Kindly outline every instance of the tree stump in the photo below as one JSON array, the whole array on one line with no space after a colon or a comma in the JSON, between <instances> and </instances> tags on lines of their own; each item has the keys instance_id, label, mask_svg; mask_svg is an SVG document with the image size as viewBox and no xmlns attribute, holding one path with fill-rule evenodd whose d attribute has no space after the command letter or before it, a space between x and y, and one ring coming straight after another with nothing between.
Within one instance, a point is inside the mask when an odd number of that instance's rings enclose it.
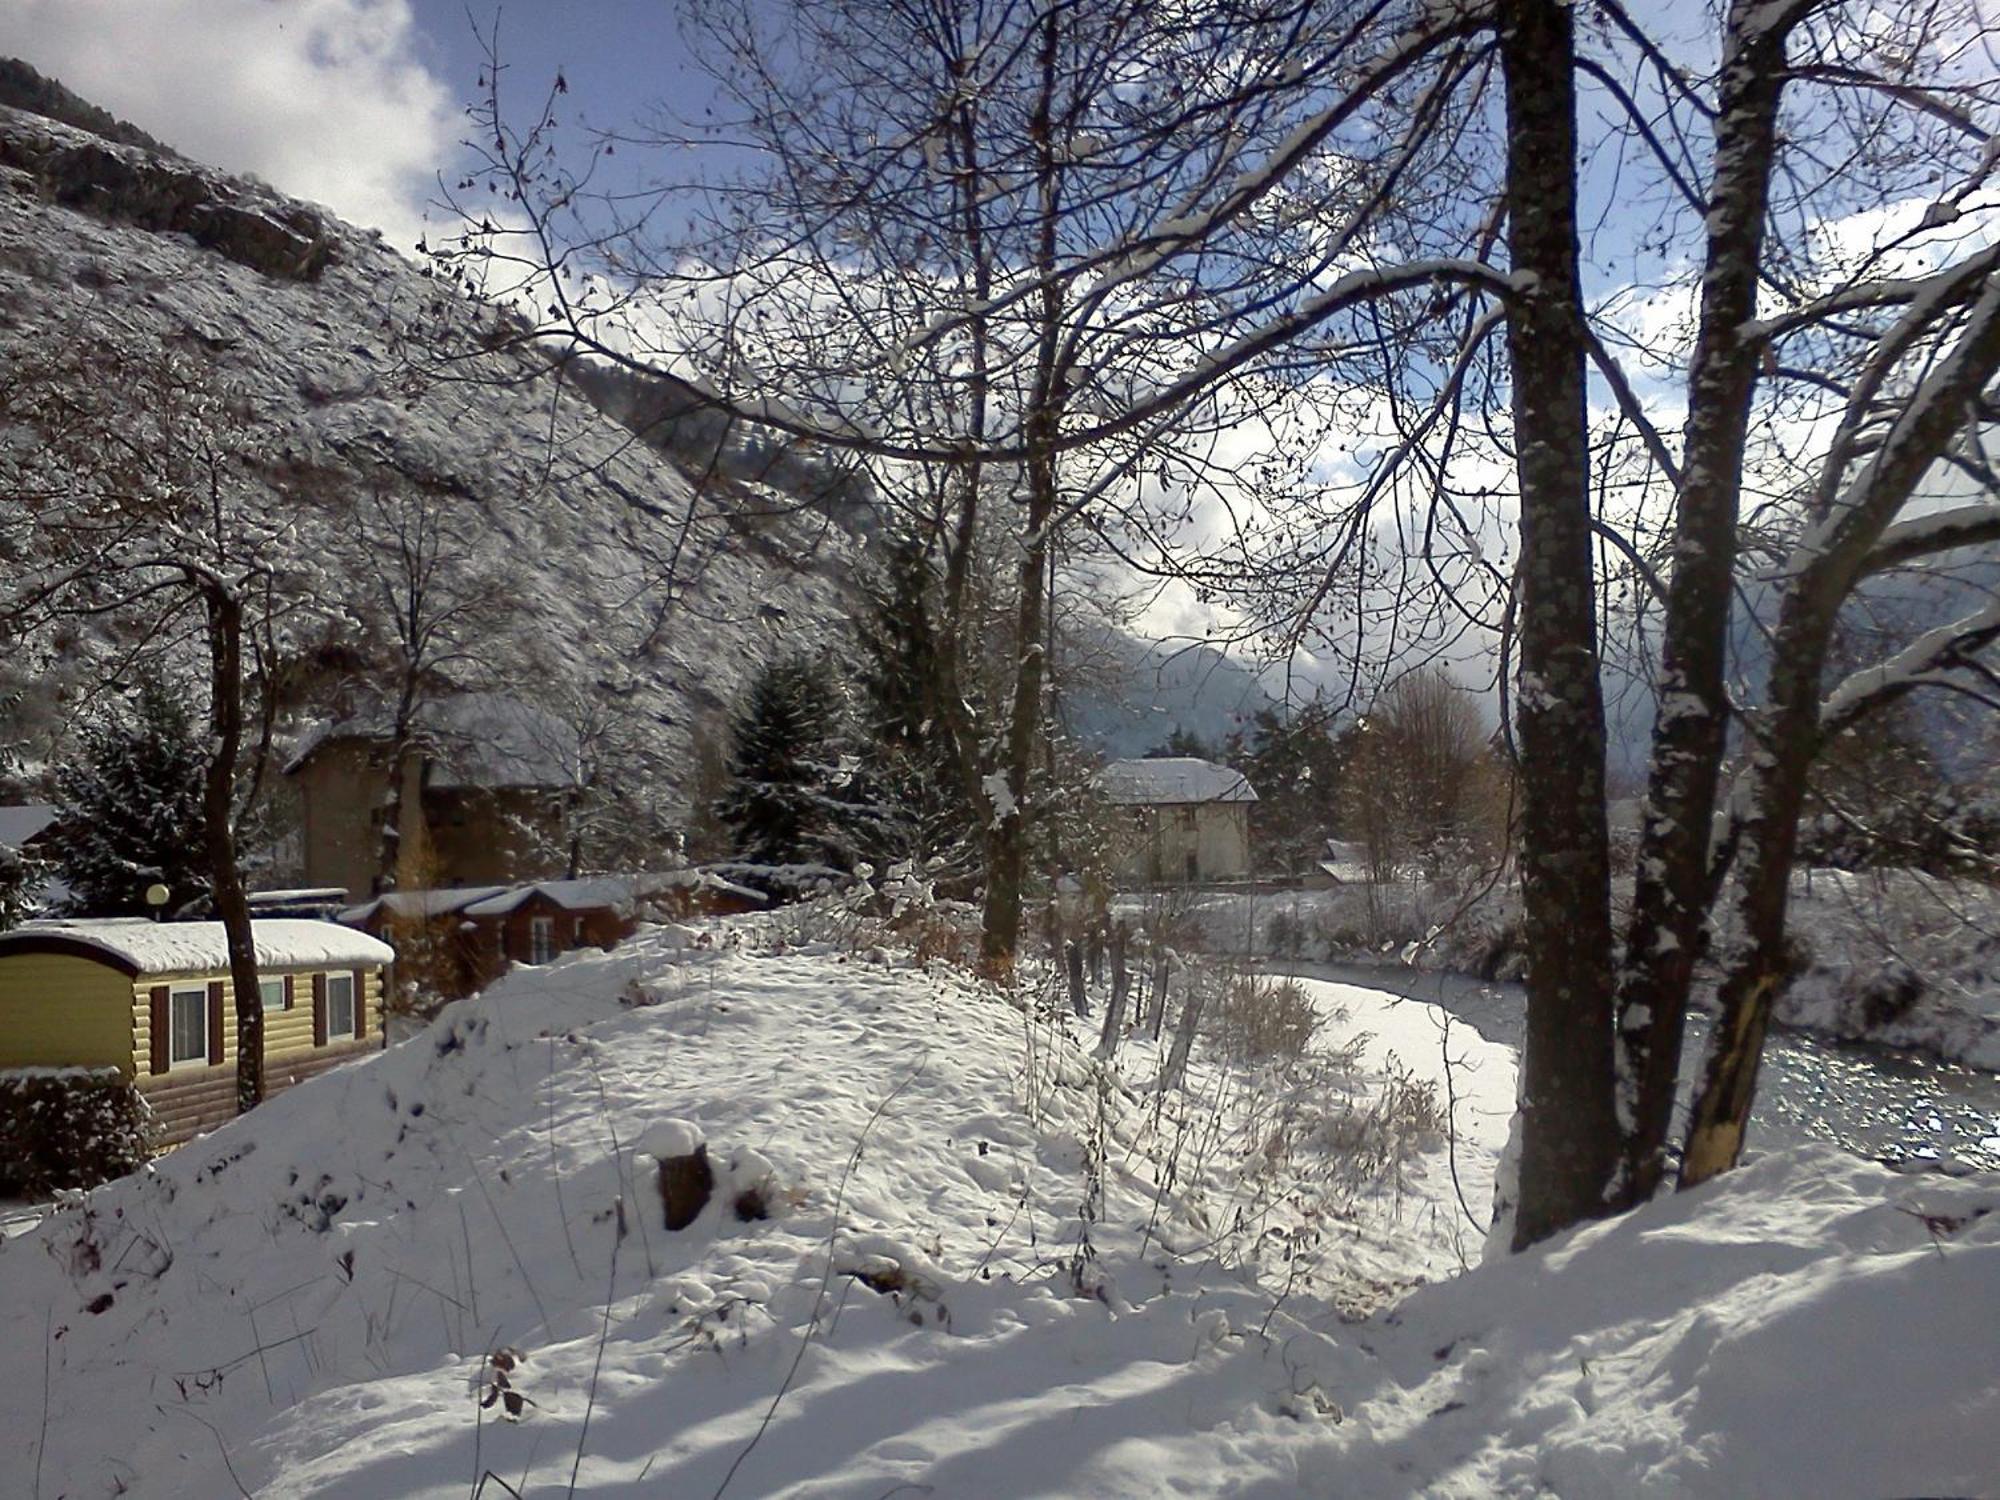
<instances>
[{"instance_id":1,"label":"tree stump","mask_svg":"<svg viewBox=\"0 0 2000 1500\"><path fill-rule=\"evenodd\" d=\"M697 1144L691 1153L661 1159L658 1168L658 1186L664 1209L665 1227L670 1231L679 1231L693 1223L709 1200L715 1184L714 1173L709 1161L705 1144Z\"/></svg>"}]
</instances>

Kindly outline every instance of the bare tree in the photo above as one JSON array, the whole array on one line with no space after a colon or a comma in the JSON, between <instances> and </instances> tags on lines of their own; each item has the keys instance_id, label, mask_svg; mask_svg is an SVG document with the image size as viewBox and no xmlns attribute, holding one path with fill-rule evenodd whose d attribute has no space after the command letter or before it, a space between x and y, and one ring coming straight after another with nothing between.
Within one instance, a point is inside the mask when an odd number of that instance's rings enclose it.
<instances>
[{"instance_id":1,"label":"bare tree","mask_svg":"<svg viewBox=\"0 0 2000 1500\"><path fill-rule=\"evenodd\" d=\"M949 581L999 504L1017 563L1011 702L990 728L960 720L958 683L942 695L989 820L987 953L1012 952L1044 665L1037 635L1054 537L1087 526L1142 567L1183 562L1199 496L1255 514L1193 578L1271 608L1288 596L1308 631L1370 622L1406 650L1408 625L1489 633L1508 663L1530 972L1515 1245L1639 1201L1664 1179L1683 1024L1707 921L1726 888L1744 938L1724 959L1723 1020L1681 1177L1691 1183L1736 1160L1781 961L1786 877L1810 762L1829 737L1918 686L1979 683L2000 614L1975 607L1833 683L1827 646L1843 609L1870 575L2000 537L2000 506L1981 441L2000 355L2000 293L1986 201L1997 95L1983 13L1969 0L1939 0L1893 13L1826 0L1731 1L1701 46L1655 36L1617 0L1580 14L1563 1L1172 9L1108 4L1000 10L854 0L794 18L794 38L711 16L741 111L717 128L773 166L644 200L689 233L647 236L661 217L586 206L593 182L551 155L552 113L512 131L493 97L480 121L514 221L475 237L460 265L518 272L541 312L528 331L638 367L674 370L718 410L873 457L887 492L929 504ZM1639 656L1655 724L1632 914L1619 940L1609 896L1604 630L1614 623ZM1265 421L1295 393L1313 434L1264 490L1187 437ZM1751 705L1730 695L1731 623L1745 612L1767 633L1768 684ZM1732 725L1756 747L1737 786L1721 783ZM1925 502L1946 467L1959 500ZM684 295L708 315L666 316ZM1746 574L1771 574L1746 605Z\"/></svg>"},{"instance_id":2,"label":"bare tree","mask_svg":"<svg viewBox=\"0 0 2000 1500\"><path fill-rule=\"evenodd\" d=\"M1477 704L1470 690L1455 685L1439 668L1426 668L1397 679L1378 695L1351 732L1345 804L1350 830L1368 849L1376 880L1394 878L1406 865L1421 864L1427 876L1438 874L1441 860L1450 862L1471 847L1475 790L1486 786L1481 774L1488 750Z\"/></svg>"},{"instance_id":3,"label":"bare tree","mask_svg":"<svg viewBox=\"0 0 2000 1500\"><path fill-rule=\"evenodd\" d=\"M274 671L272 622L294 605L281 583L287 528L278 508L257 499L248 464L231 439L244 420L241 402L200 366L168 348L138 350L77 338L35 368L17 367L0 389L0 425L11 433L0 468L0 491L7 503L0 541L14 568L0 602L0 628L21 637L80 620L97 626L106 680L127 669L173 670L192 653L206 663L210 753L204 781L204 818L212 902L225 931L238 1025L238 1110L253 1108L264 1096L263 1019L253 932L236 840L240 821L261 793L270 758L271 711L254 737L246 736L247 657L267 685Z\"/></svg>"},{"instance_id":4,"label":"bare tree","mask_svg":"<svg viewBox=\"0 0 2000 1500\"><path fill-rule=\"evenodd\" d=\"M1302 7L1249 0L1187 12L1125 0L1029 7L849 0L791 7L688 6L693 39L726 104L710 129L665 124L605 141L586 166L564 169L551 108L516 128L493 91L478 112L487 179L505 194L505 223L476 210L452 266L487 296L519 295L539 316L525 334L674 377L731 416L871 456L877 492L901 506L937 560L944 606L936 689L965 786L986 830L985 957L1004 967L1017 944L1046 705L1046 620L1061 536L1084 532L1180 571L1192 568L1177 534L1196 501L1226 507L1246 464L1226 438L1264 403L1248 388L1257 359L1377 286L1337 280L1389 212L1398 181L1420 156L1448 161L1449 143L1434 139L1436 103L1465 71L1469 19L1443 16L1396 34L1382 7ZM1011 595L1001 647L1009 682L983 721L971 711L965 657L974 581L995 556ZM645 196L598 191L613 148L637 142L720 163L695 181L654 183ZM1405 290L1432 284L1429 263L1390 279ZM1423 102L1412 120L1393 95L1412 88Z\"/></svg>"}]
</instances>

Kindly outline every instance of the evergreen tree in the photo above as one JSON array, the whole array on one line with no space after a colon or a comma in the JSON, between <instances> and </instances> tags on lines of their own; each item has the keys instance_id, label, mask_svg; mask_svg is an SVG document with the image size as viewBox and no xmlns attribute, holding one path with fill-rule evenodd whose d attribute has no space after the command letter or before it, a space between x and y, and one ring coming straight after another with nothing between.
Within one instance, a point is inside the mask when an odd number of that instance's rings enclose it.
<instances>
[{"instance_id":1,"label":"evergreen tree","mask_svg":"<svg viewBox=\"0 0 2000 1500\"><path fill-rule=\"evenodd\" d=\"M1316 701L1290 713L1265 708L1256 714L1247 736L1236 736L1220 757L1245 775L1260 799L1248 811L1255 857L1262 868L1296 874L1309 870L1325 854L1325 841L1336 833L1351 747L1347 736L1337 736L1333 729L1334 709Z\"/></svg>"},{"instance_id":2,"label":"evergreen tree","mask_svg":"<svg viewBox=\"0 0 2000 1500\"><path fill-rule=\"evenodd\" d=\"M1217 763L1224 759L1222 752L1202 739L1200 735L1177 724L1165 740L1146 753L1145 758L1152 759L1189 757Z\"/></svg>"},{"instance_id":3,"label":"evergreen tree","mask_svg":"<svg viewBox=\"0 0 2000 1500\"><path fill-rule=\"evenodd\" d=\"M0 845L0 933L9 930L34 914L35 895L41 884L40 863L8 846Z\"/></svg>"},{"instance_id":4,"label":"evergreen tree","mask_svg":"<svg viewBox=\"0 0 2000 1500\"><path fill-rule=\"evenodd\" d=\"M63 831L56 868L71 890L69 906L74 913L103 916L146 915L145 891L156 882L167 886L173 907L198 899L210 889L203 796L207 758L190 705L169 687L149 681L123 710L106 715L84 732L82 757L56 772L58 819Z\"/></svg>"},{"instance_id":5,"label":"evergreen tree","mask_svg":"<svg viewBox=\"0 0 2000 1500\"><path fill-rule=\"evenodd\" d=\"M921 541L905 537L892 545L884 571L871 589L870 607L854 625L864 658L860 673L867 737L861 764L870 792L883 803L884 856L913 859L927 866L940 859L947 883L954 872L971 881L978 866L977 816L938 701L937 667L940 648L934 609L937 579Z\"/></svg>"},{"instance_id":6,"label":"evergreen tree","mask_svg":"<svg viewBox=\"0 0 2000 1500\"><path fill-rule=\"evenodd\" d=\"M874 854L883 814L867 801L856 778L841 771L841 696L825 662L799 656L770 663L759 673L733 726L729 785L718 804L717 814L732 830L737 857L760 865L823 864L846 870Z\"/></svg>"},{"instance_id":7,"label":"evergreen tree","mask_svg":"<svg viewBox=\"0 0 2000 1500\"><path fill-rule=\"evenodd\" d=\"M33 915L35 898L43 879L41 863L21 850L0 843L0 932L7 931ZM18 761L12 746L0 744L0 793L10 792L18 783ZM18 695L0 696L0 713L17 708Z\"/></svg>"}]
</instances>

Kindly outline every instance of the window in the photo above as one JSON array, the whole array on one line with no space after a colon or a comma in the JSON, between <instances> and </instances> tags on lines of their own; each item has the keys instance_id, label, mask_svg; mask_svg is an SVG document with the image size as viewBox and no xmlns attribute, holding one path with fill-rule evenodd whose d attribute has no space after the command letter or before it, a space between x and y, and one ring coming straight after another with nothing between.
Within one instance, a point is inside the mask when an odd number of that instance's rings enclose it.
<instances>
[{"instance_id":1,"label":"window","mask_svg":"<svg viewBox=\"0 0 2000 1500\"><path fill-rule=\"evenodd\" d=\"M172 990L170 997L169 1038L169 1065L206 1064L208 1057L208 995L205 987Z\"/></svg>"},{"instance_id":2,"label":"window","mask_svg":"<svg viewBox=\"0 0 2000 1500\"><path fill-rule=\"evenodd\" d=\"M355 1009L356 1001L353 974L343 973L328 975L326 983L326 1026L329 1039L340 1038L352 1038L355 1034Z\"/></svg>"},{"instance_id":3,"label":"window","mask_svg":"<svg viewBox=\"0 0 2000 1500\"><path fill-rule=\"evenodd\" d=\"M282 1011L285 1007L285 980L281 977L260 979L260 991L261 1007L265 1012Z\"/></svg>"},{"instance_id":4,"label":"window","mask_svg":"<svg viewBox=\"0 0 2000 1500\"><path fill-rule=\"evenodd\" d=\"M545 915L530 918L529 928L530 948L529 963L535 965L548 964L555 956L554 919Z\"/></svg>"}]
</instances>

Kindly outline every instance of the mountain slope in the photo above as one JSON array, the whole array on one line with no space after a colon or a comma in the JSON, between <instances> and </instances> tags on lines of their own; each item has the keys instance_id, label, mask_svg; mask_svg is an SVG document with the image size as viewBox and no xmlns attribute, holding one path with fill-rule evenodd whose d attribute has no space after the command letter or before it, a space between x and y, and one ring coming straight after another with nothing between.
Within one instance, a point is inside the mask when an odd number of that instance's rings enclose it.
<instances>
[{"instance_id":1,"label":"mountain slope","mask_svg":"<svg viewBox=\"0 0 2000 1500\"><path fill-rule=\"evenodd\" d=\"M109 373L164 357L196 361L238 408L230 444L241 457L242 504L283 520L297 587L313 606L291 625L308 686L296 708L310 712L383 657L384 610L365 576L373 562L361 529L368 510L425 507L442 518L455 585L493 606L448 673L594 717L622 713L638 724L660 796L677 793L698 721L730 702L761 659L840 629L852 542L783 513L741 523L741 488L698 488L681 470L553 380L531 355L478 353L491 320L380 242L317 209L179 158L18 108L0 107L0 364L23 368L81 347ZM26 666L44 672L38 715L24 710L15 737L40 736L43 755L58 747L62 718L90 645L87 632ZM0 483L25 438L14 428L0 447ZM62 112L89 120L72 99Z\"/></svg>"}]
</instances>

